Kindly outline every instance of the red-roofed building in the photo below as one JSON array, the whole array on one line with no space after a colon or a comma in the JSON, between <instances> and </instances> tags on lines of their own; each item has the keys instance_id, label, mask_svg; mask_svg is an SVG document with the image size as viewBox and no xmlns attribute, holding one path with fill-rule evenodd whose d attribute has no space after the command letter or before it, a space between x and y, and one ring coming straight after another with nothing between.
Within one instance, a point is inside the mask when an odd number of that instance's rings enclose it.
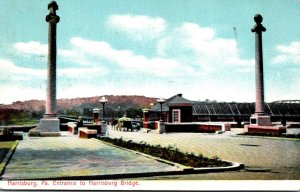
<instances>
[{"instance_id":1,"label":"red-roofed building","mask_svg":"<svg viewBox=\"0 0 300 192\"><path fill-rule=\"evenodd\" d=\"M149 109L144 111L144 128L156 129L158 133L173 132L212 132L226 130L231 129L225 128L224 124L197 122L196 123L194 118L195 114L193 113L195 102L186 99L182 97L182 94L177 94L165 100L165 102L160 101ZM164 121L162 122L158 120Z\"/></svg>"},{"instance_id":2,"label":"red-roofed building","mask_svg":"<svg viewBox=\"0 0 300 192\"><path fill-rule=\"evenodd\" d=\"M188 122L192 122L193 120L193 109L192 107L194 102L186 99L182 97L182 94L178 94L171 97L165 101L162 105L162 115L164 123L165 122L175 123ZM153 121L158 120L160 119L161 107L161 106L158 102L156 105L152 106L149 110L149 119Z\"/></svg>"}]
</instances>

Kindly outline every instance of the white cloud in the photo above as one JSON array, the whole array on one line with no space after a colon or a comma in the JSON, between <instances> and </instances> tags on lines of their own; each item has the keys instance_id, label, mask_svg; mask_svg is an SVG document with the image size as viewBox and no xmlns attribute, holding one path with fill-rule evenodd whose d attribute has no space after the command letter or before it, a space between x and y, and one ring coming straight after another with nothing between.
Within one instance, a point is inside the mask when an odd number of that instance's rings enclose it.
<instances>
[{"instance_id":1,"label":"white cloud","mask_svg":"<svg viewBox=\"0 0 300 192\"><path fill-rule=\"evenodd\" d=\"M46 77L46 71L44 70L34 69L22 67L15 65L12 61L4 59L0 59L0 82L1 90L0 99L0 103L8 104L17 101L21 100L40 99L45 97L45 90L43 89L41 84L43 84Z\"/></svg>"},{"instance_id":2,"label":"white cloud","mask_svg":"<svg viewBox=\"0 0 300 192\"><path fill-rule=\"evenodd\" d=\"M35 89L37 88L25 87L21 85L23 84L8 84L4 85L1 85L0 103L3 104L9 104L16 101L22 101L36 99L40 99L38 100L44 99L46 98L45 89Z\"/></svg>"},{"instance_id":3,"label":"white cloud","mask_svg":"<svg viewBox=\"0 0 300 192\"><path fill-rule=\"evenodd\" d=\"M60 77L76 78L80 78L84 77L85 79L92 78L96 75L102 74L106 74L107 72L107 70L101 67L93 67L89 68L66 68L57 70L59 78Z\"/></svg>"},{"instance_id":4,"label":"white cloud","mask_svg":"<svg viewBox=\"0 0 300 192\"><path fill-rule=\"evenodd\" d=\"M37 78L44 79L46 76L46 71L44 70L35 69L22 67L15 65L12 61L3 59L0 59L0 75L1 73L0 79L3 78L1 79L5 78L14 81L24 80L28 80L33 78Z\"/></svg>"},{"instance_id":5,"label":"white cloud","mask_svg":"<svg viewBox=\"0 0 300 192\"><path fill-rule=\"evenodd\" d=\"M179 34L186 36L188 38L193 39L199 41L212 40L215 36L215 32L212 28L206 27L201 27L197 24L193 23L183 23L180 27L175 30L177 30Z\"/></svg>"},{"instance_id":6,"label":"white cloud","mask_svg":"<svg viewBox=\"0 0 300 192\"><path fill-rule=\"evenodd\" d=\"M0 99L0 103L8 104L19 100L23 101L33 99L45 99L45 91L47 72L46 70L27 68L18 66L11 61L6 59L0 59L0 82L1 90ZM58 82L58 87L61 93L57 93L60 95L67 96L65 92L66 87L62 87L65 82L67 78L67 85L72 84L75 86L74 82L81 82L83 77L87 81L95 77L100 74L106 73L107 71L101 67L91 67L87 68L66 68L57 70ZM81 93L89 87L84 85L85 88L78 92L78 88L70 87L74 90L73 92ZM94 85L94 88L96 91L99 85ZM71 78L73 83L68 83ZM72 91L70 90L66 93L71 93ZM74 95L68 95L68 97L75 96ZM90 93L94 93L91 89Z\"/></svg>"},{"instance_id":7,"label":"white cloud","mask_svg":"<svg viewBox=\"0 0 300 192\"><path fill-rule=\"evenodd\" d=\"M151 39L155 38L157 45L157 54L151 57L146 56L129 49L115 49L109 42L85 39L81 37L74 37L70 39L70 48L58 49L58 59L64 63L80 64L69 68L59 68L57 71L59 77L64 82L58 83L58 98L65 98L87 96L92 96L106 94L137 94L151 96L161 96L166 98L177 93L183 93L188 99L215 99L220 100L224 98L230 98L230 100L238 100L241 87L249 87L249 81L245 80L242 82L234 83L240 72L245 73L253 72L254 66L254 59L242 59L239 53L236 41L232 39L226 39L218 37L214 29L209 27L203 27L194 23L185 23L175 28L166 30L166 23L163 19L146 17L146 16L115 15L109 18L108 24L120 32L129 35L133 35L141 40L145 38ZM38 47L44 47L43 44L30 42L28 43L18 43L17 49L28 55L38 54ZM110 78L106 79L101 77L90 80L89 78L99 74L111 74ZM99 84L95 84L99 80L102 82L101 89L99 89ZM251 94L247 94L247 101L251 100ZM31 51L27 51L31 47L36 47ZM246 88L241 91L249 92ZM232 75L228 76L228 70ZM71 78L72 82L68 82Z\"/></svg>"},{"instance_id":8,"label":"white cloud","mask_svg":"<svg viewBox=\"0 0 300 192\"><path fill-rule=\"evenodd\" d=\"M42 44L39 42L33 41L31 41L26 43L22 42L18 42L14 44L15 48L22 53L35 55L39 55L43 56L47 55L48 47L48 45L46 44Z\"/></svg>"},{"instance_id":9,"label":"white cloud","mask_svg":"<svg viewBox=\"0 0 300 192\"><path fill-rule=\"evenodd\" d=\"M273 63L281 63L296 64L300 64L300 42L294 41L287 45L278 45L277 44L276 49L279 54L275 57L272 60Z\"/></svg>"},{"instance_id":10,"label":"white cloud","mask_svg":"<svg viewBox=\"0 0 300 192\"><path fill-rule=\"evenodd\" d=\"M71 38L71 42L75 49L82 53L86 55L95 56L102 60L105 60L111 63L117 65L114 67L120 67L128 72L143 72L148 73L154 75L162 76L166 76L171 73L178 70L183 68L179 62L175 60L169 59L165 59L157 57L152 58L148 58L142 55L136 55L133 51L129 50L117 50L111 47L108 43L101 41L95 41L84 39L79 37Z\"/></svg>"},{"instance_id":11,"label":"white cloud","mask_svg":"<svg viewBox=\"0 0 300 192\"><path fill-rule=\"evenodd\" d=\"M166 28L166 23L164 19L158 17L156 18L140 15L136 16L132 15L113 15L108 18L107 24L117 31L122 32L124 32L134 38L134 39L141 40L151 39L159 37L164 31Z\"/></svg>"},{"instance_id":12,"label":"white cloud","mask_svg":"<svg viewBox=\"0 0 300 192\"><path fill-rule=\"evenodd\" d=\"M242 59L239 54L239 52L236 41L232 39L226 39L217 37L213 28L202 27L197 24L193 23L183 23L182 25L176 28L159 41L157 47L157 53L163 57L174 57L189 65L194 67L198 67L199 72L209 73L214 71L218 72L224 68L233 68L238 71L249 71L253 70L254 59Z\"/></svg>"},{"instance_id":13,"label":"white cloud","mask_svg":"<svg viewBox=\"0 0 300 192\"><path fill-rule=\"evenodd\" d=\"M69 50L65 49L61 49L58 51L59 55L62 60L62 61L74 64L78 64L83 67L89 67L101 64L101 60L90 55L85 52L83 52L76 47L73 47L73 48Z\"/></svg>"},{"instance_id":14,"label":"white cloud","mask_svg":"<svg viewBox=\"0 0 300 192\"><path fill-rule=\"evenodd\" d=\"M95 66L95 62L97 65L97 58L93 58L89 57L84 53L77 49L73 49L69 50L65 49L58 49L58 53L59 57L65 61L79 64L84 67L78 68L72 68L58 69L58 76L60 76L71 77L75 75L77 76L81 76L84 74L89 74L89 75L97 73L105 74L107 72L106 68L105 68L101 66ZM31 42L19 42L14 45L16 49L24 55L36 55L47 56L48 45L47 44L43 44L39 42L33 41L29 41ZM27 68L21 69L23 68L18 68L14 67L13 72L15 73L19 71L23 71L28 74L38 74L41 76L45 76L46 71L40 72L43 70L39 70ZM71 42L72 44L72 39Z\"/></svg>"},{"instance_id":15,"label":"white cloud","mask_svg":"<svg viewBox=\"0 0 300 192\"><path fill-rule=\"evenodd\" d=\"M14 44L14 46L16 49L18 51L24 55L22 56L31 55L36 55L43 56L47 56L48 52L48 46L47 44L43 44L39 42L33 41L29 41L31 42L18 42ZM92 62L87 58L82 53L75 50L58 49L58 55L60 56L67 61L71 61L82 65L91 65Z\"/></svg>"}]
</instances>

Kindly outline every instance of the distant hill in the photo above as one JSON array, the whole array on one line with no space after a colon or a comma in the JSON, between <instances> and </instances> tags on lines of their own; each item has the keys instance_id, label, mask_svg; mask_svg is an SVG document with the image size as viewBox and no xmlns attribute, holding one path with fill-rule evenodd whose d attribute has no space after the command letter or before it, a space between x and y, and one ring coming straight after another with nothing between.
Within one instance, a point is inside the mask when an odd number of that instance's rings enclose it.
<instances>
[{"instance_id":1,"label":"distant hill","mask_svg":"<svg viewBox=\"0 0 300 192\"><path fill-rule=\"evenodd\" d=\"M106 107L112 110L120 110L124 111L130 108L143 108L150 105L150 103L155 103L158 98L152 98L143 96L139 96L135 95L134 96L122 95L112 96L114 95L103 95L107 98L108 102L106 105ZM57 105L59 111L72 110L81 111L85 108L91 109L96 108L100 108L103 106L99 103L99 99L103 96L96 96L92 97L81 98L63 99L59 99ZM30 100L28 101L18 101L8 105L0 105L0 109L11 109L31 111L41 111L45 110L45 100Z\"/></svg>"}]
</instances>

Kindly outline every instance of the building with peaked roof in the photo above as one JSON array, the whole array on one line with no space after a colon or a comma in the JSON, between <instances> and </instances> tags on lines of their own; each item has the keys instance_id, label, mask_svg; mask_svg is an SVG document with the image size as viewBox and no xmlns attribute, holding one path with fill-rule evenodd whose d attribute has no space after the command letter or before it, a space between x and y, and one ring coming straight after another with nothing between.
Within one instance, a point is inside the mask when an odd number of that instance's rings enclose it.
<instances>
[{"instance_id":1,"label":"building with peaked roof","mask_svg":"<svg viewBox=\"0 0 300 192\"><path fill-rule=\"evenodd\" d=\"M230 129L225 127L243 127L243 124L248 124L251 115L255 109L255 103L240 103L232 102L228 103L224 102L208 101L191 101L182 97L182 94L177 94L165 100L165 102L161 105L159 101L148 110L144 111L144 127L148 128L157 129L157 123L161 118L165 124L165 128L167 132L177 131L211 132L218 130L228 130ZM281 122L284 126L287 121L291 121L290 126L298 125L300 121L300 101L278 101L270 103L265 103L266 113L270 115L272 121L277 122ZM224 126L220 129L220 123Z\"/></svg>"},{"instance_id":2,"label":"building with peaked roof","mask_svg":"<svg viewBox=\"0 0 300 192\"><path fill-rule=\"evenodd\" d=\"M182 97L182 94L177 94L165 100L166 101L162 104L162 108L160 103L158 103L153 106L149 109L149 118L152 120L159 120L160 116L161 110L162 109L162 115L163 121L172 123L191 122L193 121L193 106L194 102L186 99Z\"/></svg>"},{"instance_id":3,"label":"building with peaked roof","mask_svg":"<svg viewBox=\"0 0 300 192\"><path fill-rule=\"evenodd\" d=\"M165 100L162 106L163 120L166 122L183 122L216 121L237 121L238 119L241 121L249 121L250 116L254 113L255 109L255 103L247 103L227 102L205 101L191 101L182 97L182 94L177 94ZM269 103L265 103L265 109L267 114L271 116L272 121L281 121L283 118L289 121L300 122L300 100L288 100L286 101L277 101ZM159 103L157 103L149 109L149 120L152 121L159 120L161 107Z\"/></svg>"}]
</instances>

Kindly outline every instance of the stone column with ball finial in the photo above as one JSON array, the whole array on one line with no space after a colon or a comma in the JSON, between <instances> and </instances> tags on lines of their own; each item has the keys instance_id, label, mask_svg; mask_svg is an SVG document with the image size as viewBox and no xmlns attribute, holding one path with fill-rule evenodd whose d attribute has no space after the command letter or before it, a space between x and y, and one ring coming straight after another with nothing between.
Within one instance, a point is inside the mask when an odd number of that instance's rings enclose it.
<instances>
[{"instance_id":1,"label":"stone column with ball finial","mask_svg":"<svg viewBox=\"0 0 300 192\"><path fill-rule=\"evenodd\" d=\"M47 82L46 110L44 117L40 121L39 125L35 128L30 130L29 135L32 136L60 136L60 122L57 116L56 86L56 30L57 24L61 18L55 13L58 9L58 5L55 1L51 1L48 5L49 14L46 16L46 20L49 24L48 39L48 57Z\"/></svg>"},{"instance_id":2,"label":"stone column with ball finial","mask_svg":"<svg viewBox=\"0 0 300 192\"><path fill-rule=\"evenodd\" d=\"M263 17L259 14L254 15L254 20L257 24L250 30L255 33L255 68L256 90L256 94L255 113L251 116L250 121L250 123L254 125L263 125L270 126L271 124L270 116L269 116L265 114L264 105L264 86L263 59L262 38L262 32L266 32L266 28L261 24L263 20Z\"/></svg>"},{"instance_id":3,"label":"stone column with ball finial","mask_svg":"<svg viewBox=\"0 0 300 192\"><path fill-rule=\"evenodd\" d=\"M279 135L286 132L286 127L280 126L272 125L271 119L269 115L265 113L264 104L264 92L263 63L263 59L262 32L266 32L266 28L262 25L263 17L259 14L255 14L254 19L256 25L250 30L255 33L255 63L256 95L255 112L250 118L250 125L244 125L244 132L252 134L268 134Z\"/></svg>"}]
</instances>

